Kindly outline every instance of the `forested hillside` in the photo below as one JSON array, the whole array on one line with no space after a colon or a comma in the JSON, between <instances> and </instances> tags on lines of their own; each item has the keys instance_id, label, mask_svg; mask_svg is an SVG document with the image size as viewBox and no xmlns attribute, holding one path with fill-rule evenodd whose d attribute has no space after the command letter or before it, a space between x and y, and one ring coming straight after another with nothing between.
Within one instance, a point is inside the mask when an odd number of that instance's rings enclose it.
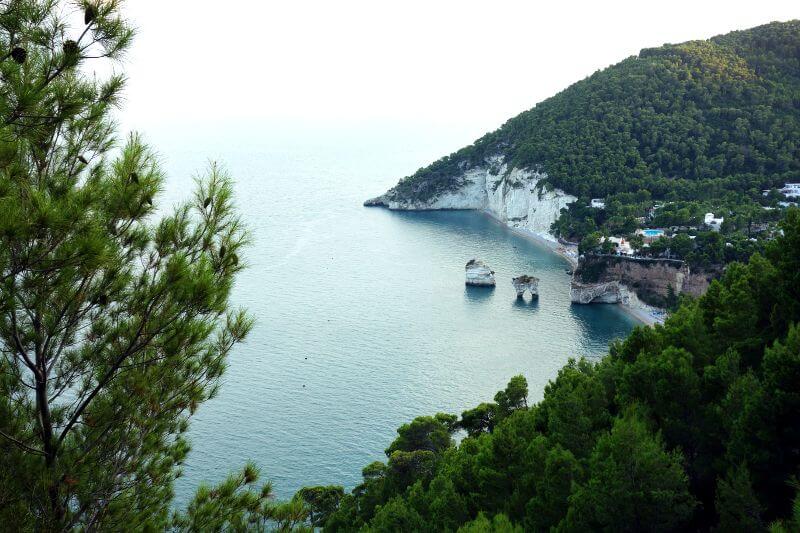
<instances>
[{"instance_id":1,"label":"forested hillside","mask_svg":"<svg viewBox=\"0 0 800 533\"><path fill-rule=\"evenodd\" d=\"M453 180L466 166L482 164L486 156L501 154L514 166L546 170L551 184L577 196L603 197L622 192L650 191L654 197L709 198L727 190L744 191L772 187L800 177L800 21L770 24L701 41L694 41L648 49L579 82L512 119L496 131L402 180L397 190L426 198L453 186Z\"/></svg>"},{"instance_id":2,"label":"forested hillside","mask_svg":"<svg viewBox=\"0 0 800 533\"><path fill-rule=\"evenodd\" d=\"M637 328L626 340L612 345L609 354L600 361L570 361L546 388L542 402L529 406L525 378L517 376L494 399L458 416L447 414L420 417L398 429L397 437L386 450L387 461L370 464L363 471L363 483L347 496L337 487L306 488L298 497L311 504L316 522L328 531L549 531L709 531L798 531L800 520L797 476L800 468L800 235L800 210L791 209L782 225L785 235L769 244L763 256L755 253L747 264L733 263L702 298L685 302L664 326ZM454 435L467 435L456 445Z\"/></svg>"},{"instance_id":3,"label":"forested hillside","mask_svg":"<svg viewBox=\"0 0 800 533\"><path fill-rule=\"evenodd\" d=\"M774 228L787 199L777 190L786 183L800 180L800 21L771 24L706 40L647 49L579 82L512 119L495 132L401 180L389 194L395 200L426 202L460 186L463 173L471 168L497 168L493 156L502 156L510 169L514 167L546 172L548 178L540 185L558 188L578 197L552 226L553 233L576 243L593 233L631 237L644 223L665 224L693 231L701 229L705 212L720 213L728 222L722 229L733 242L751 239L753 226ZM742 259L761 247L734 242L734 259ZM588 209L589 198L604 198L606 209ZM664 208L663 216L653 220L653 208Z\"/></svg>"}]
</instances>

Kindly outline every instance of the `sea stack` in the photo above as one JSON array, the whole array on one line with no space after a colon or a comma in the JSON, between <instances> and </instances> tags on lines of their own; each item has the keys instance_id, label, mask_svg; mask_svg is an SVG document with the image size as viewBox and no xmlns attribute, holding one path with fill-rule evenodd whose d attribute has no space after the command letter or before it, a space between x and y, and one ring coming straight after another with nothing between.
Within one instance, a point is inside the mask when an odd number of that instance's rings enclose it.
<instances>
[{"instance_id":1,"label":"sea stack","mask_svg":"<svg viewBox=\"0 0 800 533\"><path fill-rule=\"evenodd\" d=\"M472 259L465 265L466 277L466 285L471 286L483 286L494 287L496 283L495 282L494 272L482 261L477 259Z\"/></svg>"},{"instance_id":2,"label":"sea stack","mask_svg":"<svg viewBox=\"0 0 800 533\"><path fill-rule=\"evenodd\" d=\"M533 298L538 298L538 283L539 279L535 277L526 275L522 275L512 279L512 284L516 291L518 299L524 296L525 291L529 291Z\"/></svg>"}]
</instances>

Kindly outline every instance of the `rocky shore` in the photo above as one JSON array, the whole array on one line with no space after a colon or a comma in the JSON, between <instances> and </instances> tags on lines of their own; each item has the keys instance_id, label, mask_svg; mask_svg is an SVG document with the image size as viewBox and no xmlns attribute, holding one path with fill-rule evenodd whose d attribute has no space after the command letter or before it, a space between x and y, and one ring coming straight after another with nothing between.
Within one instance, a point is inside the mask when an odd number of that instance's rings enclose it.
<instances>
[{"instance_id":1,"label":"rocky shore","mask_svg":"<svg viewBox=\"0 0 800 533\"><path fill-rule=\"evenodd\" d=\"M692 269L684 261L669 259L636 258L612 255L589 255L581 256L572 278L570 292L572 301L579 304L600 303L619 303L636 318L649 324L663 322L667 313L659 306L668 304L682 294L698 296L704 293L713 279L721 273L718 269Z\"/></svg>"},{"instance_id":2,"label":"rocky shore","mask_svg":"<svg viewBox=\"0 0 800 533\"><path fill-rule=\"evenodd\" d=\"M594 301L607 303L620 302L634 294L643 301L667 303L681 294L685 294L696 297L704 293L713 279L719 275L719 271L691 268L682 260L645 258L598 254L582 255L574 272L571 286L572 300L576 303L590 303Z\"/></svg>"},{"instance_id":3,"label":"rocky shore","mask_svg":"<svg viewBox=\"0 0 800 533\"><path fill-rule=\"evenodd\" d=\"M486 158L485 165L471 166L455 179L457 186L441 193L432 198L419 199L400 193L396 187L377 197L365 201L363 205L373 207L377 206L395 210L432 210L463 209L481 211L518 234L546 247L563 258L569 263L571 271L578 272L579 260L577 246L560 243L550 232L550 227L560 214L560 210L577 199L561 190L549 188L544 181L547 177L546 173L509 167L501 156ZM636 280L623 276L603 281L602 287L584 283L572 287L575 303L617 303L634 318L647 324L662 322L666 314L662 309L643 303L628 286ZM466 268L466 285L495 286L494 273L481 261L475 260L471 274L469 262Z\"/></svg>"}]
</instances>

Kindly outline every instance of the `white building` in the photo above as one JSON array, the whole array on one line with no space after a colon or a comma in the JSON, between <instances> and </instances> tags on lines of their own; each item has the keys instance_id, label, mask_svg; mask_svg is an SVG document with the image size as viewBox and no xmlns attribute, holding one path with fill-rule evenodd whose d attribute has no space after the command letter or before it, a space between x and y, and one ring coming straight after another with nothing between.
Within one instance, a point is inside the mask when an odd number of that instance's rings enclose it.
<instances>
[{"instance_id":1,"label":"white building","mask_svg":"<svg viewBox=\"0 0 800 533\"><path fill-rule=\"evenodd\" d=\"M616 237L610 236L607 240L615 244L617 249L617 253L630 256L634 255L634 251L629 242L623 237ZM606 241L606 237L601 237L600 242L602 243Z\"/></svg>"},{"instance_id":2,"label":"white building","mask_svg":"<svg viewBox=\"0 0 800 533\"><path fill-rule=\"evenodd\" d=\"M710 212L705 214L704 221L705 225L709 227L714 231L719 232L724 219L724 217L715 218L713 213Z\"/></svg>"},{"instance_id":3,"label":"white building","mask_svg":"<svg viewBox=\"0 0 800 533\"><path fill-rule=\"evenodd\" d=\"M591 199L590 203L590 207L595 208L601 209L605 209L605 204L604 199Z\"/></svg>"},{"instance_id":4,"label":"white building","mask_svg":"<svg viewBox=\"0 0 800 533\"><path fill-rule=\"evenodd\" d=\"M800 198L800 183L786 183L780 191L783 194L787 197L792 198Z\"/></svg>"}]
</instances>

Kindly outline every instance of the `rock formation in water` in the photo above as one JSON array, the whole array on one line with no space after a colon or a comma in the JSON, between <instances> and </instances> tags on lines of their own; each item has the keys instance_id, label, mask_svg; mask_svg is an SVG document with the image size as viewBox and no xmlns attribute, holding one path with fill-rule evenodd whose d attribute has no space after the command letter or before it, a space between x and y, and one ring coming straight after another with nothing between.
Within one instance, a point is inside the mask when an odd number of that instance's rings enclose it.
<instances>
[{"instance_id":1,"label":"rock formation in water","mask_svg":"<svg viewBox=\"0 0 800 533\"><path fill-rule=\"evenodd\" d=\"M632 258L620 256L598 255L586 255L581 257L573 275L571 286L571 300L575 303L629 303L631 299L636 298L652 305L662 306L680 294L687 294L696 297L704 293L712 280L720 274L719 269L711 270L692 269L684 262L679 260Z\"/></svg>"},{"instance_id":2,"label":"rock formation in water","mask_svg":"<svg viewBox=\"0 0 800 533\"><path fill-rule=\"evenodd\" d=\"M581 283L573 280L570 289L570 296L573 303L585 304L594 303L627 303L628 295L627 291L616 281L597 283Z\"/></svg>"},{"instance_id":3,"label":"rock formation in water","mask_svg":"<svg viewBox=\"0 0 800 533\"><path fill-rule=\"evenodd\" d=\"M473 166L464 165L464 169L454 180L454 187L431 198L419 199L399 191L397 186L382 195L364 202L364 206L382 206L394 210L439 210L458 209L483 210L512 228L524 230L551 241L555 242L555 238L549 233L552 224L559 216L562 209L577 199L560 190L547 187L543 182L548 174L514 167L509 168L502 155L487 157L481 165Z\"/></svg>"},{"instance_id":4,"label":"rock formation in water","mask_svg":"<svg viewBox=\"0 0 800 533\"><path fill-rule=\"evenodd\" d=\"M466 277L466 285L477 286L489 286L494 287L496 283L494 273L483 261L476 259L472 259L465 265Z\"/></svg>"},{"instance_id":5,"label":"rock formation in water","mask_svg":"<svg viewBox=\"0 0 800 533\"><path fill-rule=\"evenodd\" d=\"M522 275L512 279L512 284L516 291L518 298L522 298L525 292L528 290L533 298L538 298L538 285L539 279L535 277L526 275Z\"/></svg>"}]
</instances>

